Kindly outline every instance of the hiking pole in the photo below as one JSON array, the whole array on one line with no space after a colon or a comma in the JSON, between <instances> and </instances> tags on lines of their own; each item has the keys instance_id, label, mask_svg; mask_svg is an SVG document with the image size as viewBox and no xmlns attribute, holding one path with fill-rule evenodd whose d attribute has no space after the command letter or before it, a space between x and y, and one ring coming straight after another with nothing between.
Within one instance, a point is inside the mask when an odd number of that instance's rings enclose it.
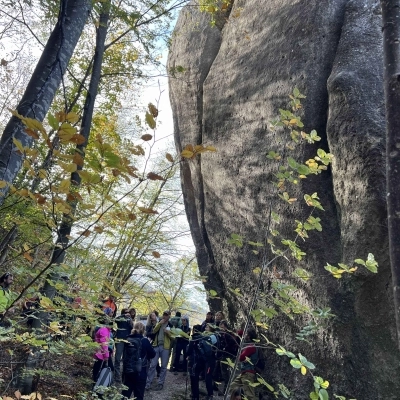
<instances>
[{"instance_id":1,"label":"hiking pole","mask_svg":"<svg viewBox=\"0 0 400 400\"><path fill-rule=\"evenodd\" d=\"M185 395L185 400L187 400L187 396L188 382L188 375L189 377L188 371L189 367L188 369L188 363L187 361L186 372L186 380Z\"/></svg>"}]
</instances>

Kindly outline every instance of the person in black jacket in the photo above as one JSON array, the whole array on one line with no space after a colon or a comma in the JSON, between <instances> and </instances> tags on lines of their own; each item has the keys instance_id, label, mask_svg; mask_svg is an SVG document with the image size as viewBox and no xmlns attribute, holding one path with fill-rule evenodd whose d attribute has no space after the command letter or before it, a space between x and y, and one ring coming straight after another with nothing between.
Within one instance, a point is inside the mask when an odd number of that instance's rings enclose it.
<instances>
[{"instance_id":1,"label":"person in black jacket","mask_svg":"<svg viewBox=\"0 0 400 400\"><path fill-rule=\"evenodd\" d=\"M214 330L211 325L206 325L206 330L204 335L200 334L201 328L200 324L193 327L193 334L188 346L187 353L189 364L189 368L191 384L192 400L199 400L199 377L201 372L205 370L205 377L207 393L208 395L207 400L213 400L213 385L212 376L215 365L215 354L211 347L216 343L217 339L215 335ZM209 346L209 353L204 359L205 353L201 354L200 346L200 342L205 340L209 336L209 343L203 346Z\"/></svg>"},{"instance_id":2,"label":"person in black jacket","mask_svg":"<svg viewBox=\"0 0 400 400\"><path fill-rule=\"evenodd\" d=\"M154 358L156 354L148 339L144 337L145 327L142 322L136 322L131 334L127 337L128 342L132 341L132 343L137 341L137 339L141 339L141 348L140 355L142 367L140 372L136 370L136 360L131 357L126 345L125 350L123 367L124 375L124 383L129 389L122 391L122 395L127 397L129 399L133 393L136 400L143 400L144 396L147 377L147 360Z\"/></svg>"},{"instance_id":3,"label":"person in black jacket","mask_svg":"<svg viewBox=\"0 0 400 400\"><path fill-rule=\"evenodd\" d=\"M133 327L133 324L129 310L125 308L121 310L121 315L117 317L115 321L117 326L117 329L115 337L115 372L115 382L120 384L121 380L121 372L120 367L123 354L124 350L125 341L130 334Z\"/></svg>"},{"instance_id":4,"label":"person in black jacket","mask_svg":"<svg viewBox=\"0 0 400 400\"><path fill-rule=\"evenodd\" d=\"M178 374L180 367L180 356L183 351L183 360L182 369L185 377L187 373L187 370L186 349L188 345L188 339L184 337L178 337L176 340L176 346L175 357L173 365L176 374ZM185 334L190 334L189 320L188 316L184 315L181 319L182 324L180 328Z\"/></svg>"}]
</instances>

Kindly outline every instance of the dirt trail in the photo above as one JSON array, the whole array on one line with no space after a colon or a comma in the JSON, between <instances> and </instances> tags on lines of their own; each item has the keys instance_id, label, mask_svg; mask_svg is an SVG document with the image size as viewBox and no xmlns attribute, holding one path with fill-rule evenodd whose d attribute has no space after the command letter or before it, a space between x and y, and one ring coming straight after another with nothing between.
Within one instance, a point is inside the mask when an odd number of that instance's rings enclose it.
<instances>
[{"instance_id":1,"label":"dirt trail","mask_svg":"<svg viewBox=\"0 0 400 400\"><path fill-rule=\"evenodd\" d=\"M146 392L144 399L147 400L191 400L190 380L188 376L183 376L183 373L179 373L176 375L168 370L163 390L159 391L155 391L151 390ZM206 399L206 394L204 381L200 381L200 387L201 399ZM214 399L222 400L222 396L218 397L216 390L214 393ZM154 379L152 387L156 387L157 383L157 379ZM186 382L187 384L187 391L186 388Z\"/></svg>"}]
</instances>

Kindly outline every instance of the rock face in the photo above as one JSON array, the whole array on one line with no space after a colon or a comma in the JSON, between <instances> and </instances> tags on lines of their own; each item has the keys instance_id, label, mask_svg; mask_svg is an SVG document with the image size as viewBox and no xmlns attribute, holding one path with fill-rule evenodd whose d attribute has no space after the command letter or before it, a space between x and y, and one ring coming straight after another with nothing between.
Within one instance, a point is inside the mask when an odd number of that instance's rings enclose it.
<instances>
[{"instance_id":1,"label":"rock face","mask_svg":"<svg viewBox=\"0 0 400 400\"><path fill-rule=\"evenodd\" d=\"M330 307L336 316L325 330L320 332L307 343L294 340L295 334L305 322L282 317L272 321L267 335L269 339L305 356L317 365L315 374L329 380L331 393L367 400L399 399L399 353L397 348L390 279L385 201L384 155L385 135L382 75L382 45L379 1L370 0L234 0L230 14L220 17L216 27L210 26L210 17L191 5L182 10L176 26L169 58L169 68L184 67L185 71L170 79L170 94L174 116L175 139L178 151L188 144L213 144L219 152L182 162L181 176L186 209L197 254L200 273L208 276L206 288L216 290L220 299L210 299L210 305L215 309L224 308L233 323L246 313L258 281L253 269L274 257L270 253L255 255L249 245L239 249L226 243L232 232L242 235L246 240L263 241L267 234L270 208L282 216L278 229L283 237L294 239L295 219L304 218L310 211L301 200L304 193L317 192L326 211L314 214L322 219L323 230L301 245L308 254L302 262L278 260L274 264L282 273L280 279L269 269L262 283L262 296L273 298L273 282L294 283L300 288L296 295L302 303L313 308ZM266 158L267 151L283 152L282 137L267 129L268 122L276 118L279 108L287 108L287 97L296 85L308 97L303 101L305 130L316 129L323 140L317 145L336 156L328 172L304 181L301 187L289 187L290 194L299 199L296 205L285 207L270 183L277 166ZM306 400L313 387L310 375L304 377L290 366L287 358L278 358L273 350L269 350L266 377L270 384L285 383L293 392L293 398ZM354 276L338 280L326 275L325 263L350 263L357 258L365 258L370 251L379 263L379 273L375 275L360 271ZM294 279L290 273L297 267L307 268L315 277L305 284ZM303 162L317 150L302 146L296 148L295 158ZM243 297L234 297L230 289L240 288Z\"/></svg>"}]
</instances>

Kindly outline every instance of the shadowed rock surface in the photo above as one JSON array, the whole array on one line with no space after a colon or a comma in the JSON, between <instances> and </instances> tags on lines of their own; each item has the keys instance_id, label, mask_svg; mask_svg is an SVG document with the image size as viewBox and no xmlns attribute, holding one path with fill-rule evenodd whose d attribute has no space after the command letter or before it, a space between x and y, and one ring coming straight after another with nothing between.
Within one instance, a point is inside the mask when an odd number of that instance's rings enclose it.
<instances>
[{"instance_id":1,"label":"shadowed rock surface","mask_svg":"<svg viewBox=\"0 0 400 400\"><path fill-rule=\"evenodd\" d=\"M336 316L325 331L312 338L311 344L294 341L294 337L304 323L283 317L273 321L267 334L270 340L302 353L317 366L315 374L331 381L330 392L363 400L398 399L400 371L391 294L385 201L384 154L385 136L382 73L381 15L378 0L305 0L295 1L273 0L234 0L232 9L218 19L217 27L211 27L210 18L191 5L182 10L175 31L169 57L169 68L184 67L185 71L170 79L170 94L174 117L175 140L179 151L187 144L213 144L219 152L182 162L181 176L187 215L196 247L200 273L209 277L205 288L216 290L221 299L209 300L214 309L224 308L232 322L245 313L256 286L256 275L251 271L262 263L262 255L253 254L249 245L239 249L227 244L227 239L233 232L253 241L264 241L268 225L269 207L282 216L278 229L283 238L294 238L295 220L305 218L310 211L301 199L305 193L317 192L326 211L313 214L322 220L323 230L301 245L308 254L302 262L276 262L276 267L284 273L279 281L271 271L265 278L263 293L268 293L272 282L294 283L299 287L298 298L312 308L330 307ZM322 138L318 146L335 155L330 171L303 181L301 187L288 187L291 196L299 199L294 206L287 207L278 199L270 183L277 166L265 158L270 149L281 153L284 146L284 135L267 130L268 122L276 118L279 108L287 108L287 97L296 85L308 97L303 101L305 130L316 129ZM274 385L283 382L293 391L293 398L305 400L312 389L312 379L289 367L288 358L280 358L271 350L265 354L268 358L267 381ZM325 273L324 264L350 263L357 258L365 258L370 251L380 264L377 276L360 270L356 276L337 280ZM291 277L291 271L302 266L316 276L305 284ZM316 148L298 146L292 155L300 162L315 154ZM228 288L240 288L244 298L235 298Z\"/></svg>"}]
</instances>

